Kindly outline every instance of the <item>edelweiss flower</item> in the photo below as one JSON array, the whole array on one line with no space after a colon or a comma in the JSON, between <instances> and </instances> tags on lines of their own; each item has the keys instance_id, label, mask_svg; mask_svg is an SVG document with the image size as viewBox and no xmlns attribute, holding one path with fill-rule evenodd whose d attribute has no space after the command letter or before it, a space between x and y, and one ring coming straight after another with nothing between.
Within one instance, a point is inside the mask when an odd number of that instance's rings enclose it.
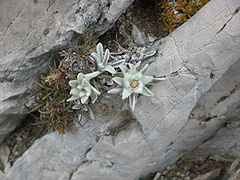
<instances>
[{"instance_id":1,"label":"edelweiss flower","mask_svg":"<svg viewBox=\"0 0 240 180\"><path fill-rule=\"evenodd\" d=\"M154 80L154 76L145 75L143 74L146 69L148 65L145 65L141 70L137 70L141 63L142 62L138 62L135 66L132 64L128 63L129 69L125 66L120 66L121 70L123 74L123 78L119 77L117 77L113 78L113 81L119 85L119 86L109 91L109 93L122 93L122 99L130 98L129 99L129 103L131 108L134 110L138 95L139 94L141 94L147 96L153 96L153 93L145 86Z\"/></svg>"},{"instance_id":2,"label":"edelweiss flower","mask_svg":"<svg viewBox=\"0 0 240 180\"><path fill-rule=\"evenodd\" d=\"M100 92L90 84L89 80L99 75L99 72L96 72L88 74L85 75L81 73L78 74L77 79L78 80L73 80L69 81L69 84L72 88L70 92L70 94L73 96L66 101L71 101L80 100L82 104L87 104L89 101L89 97L91 98L91 102L94 103L97 99L97 98L100 94Z\"/></svg>"}]
</instances>

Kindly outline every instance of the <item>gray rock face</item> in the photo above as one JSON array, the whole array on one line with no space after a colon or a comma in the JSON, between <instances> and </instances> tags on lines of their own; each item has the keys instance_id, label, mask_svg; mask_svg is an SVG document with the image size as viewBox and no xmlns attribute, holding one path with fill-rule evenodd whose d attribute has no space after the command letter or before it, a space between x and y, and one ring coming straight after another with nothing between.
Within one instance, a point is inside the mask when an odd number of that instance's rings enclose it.
<instances>
[{"instance_id":1,"label":"gray rock face","mask_svg":"<svg viewBox=\"0 0 240 180\"><path fill-rule=\"evenodd\" d=\"M72 38L75 32L82 34L87 30L92 30L99 35L107 31L130 4L132 0L109 1L105 0L80 0L82 1L72 0L65 1L59 0L20 0L16 1L12 0L2 0L0 3L0 76L0 144L5 137L21 123L21 119L28 113L27 107L31 101L31 92L36 84L35 83L41 73L46 70L50 62L51 54L57 49L66 46L68 41Z\"/></svg>"},{"instance_id":2,"label":"gray rock face","mask_svg":"<svg viewBox=\"0 0 240 180\"><path fill-rule=\"evenodd\" d=\"M228 119L238 116L240 100L240 78L239 74L240 60L240 15L239 10L240 4L238 0L223 1L219 0L212 0L192 18L169 36L157 43L158 54L150 66L149 73L158 76L166 76L167 80L155 84L152 89L155 95L153 98L140 97L134 114L127 111L125 107L116 102L113 104L108 101L96 106L95 113L99 116L94 120L85 122L81 128L74 134L67 134L62 138L54 133L47 135L39 140L21 157L15 163L2 179L6 180L23 178L27 180L44 179L54 180L56 179L89 180L104 179L108 180L137 179L142 175L155 171L159 171L174 162L184 154L196 147L215 133Z\"/></svg>"}]
</instances>

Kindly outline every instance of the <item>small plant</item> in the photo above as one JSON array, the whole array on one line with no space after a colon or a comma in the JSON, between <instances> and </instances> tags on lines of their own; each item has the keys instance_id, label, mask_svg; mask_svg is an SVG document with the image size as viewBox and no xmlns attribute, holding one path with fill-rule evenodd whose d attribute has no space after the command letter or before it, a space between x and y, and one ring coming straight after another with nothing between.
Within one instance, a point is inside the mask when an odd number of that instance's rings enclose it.
<instances>
[{"instance_id":1,"label":"small plant","mask_svg":"<svg viewBox=\"0 0 240 180\"><path fill-rule=\"evenodd\" d=\"M141 60L146 59L154 55L157 51L144 51L137 55L133 54L130 58L120 58L120 59L112 57L110 52L107 48L105 52L101 43L97 44L95 53L88 42L86 46L90 48L82 50L77 48L73 48L66 52L64 50L61 54L65 57L60 61L59 66L51 71L49 75L42 77L39 86L39 92L37 96L38 97L35 109L37 109L40 113L41 123L47 123L49 129L56 130L61 133L64 133L70 130L74 123L80 121L82 115L94 118L94 114L89 104L94 104L102 93L121 93L123 101L129 97L129 102L130 108L134 111L138 96L143 95L148 97L153 96L153 93L146 87L155 80L161 80L145 74L148 64L141 68Z\"/></svg>"},{"instance_id":2,"label":"small plant","mask_svg":"<svg viewBox=\"0 0 240 180\"><path fill-rule=\"evenodd\" d=\"M123 100L129 97L129 105L134 112L136 102L139 94L146 96L153 96L153 94L146 86L154 80L158 80L152 76L144 75L148 65L146 65L140 70L141 60L135 65L131 63L124 63L127 61L125 59L115 62L111 63L108 62L110 58L110 53L108 49L104 52L103 47L101 43L99 43L96 49L97 53L93 52L91 55L94 59L97 67L96 70L89 74L85 74L79 73L76 80L70 81L69 84L72 88L70 92L72 96L68 101L78 101L77 106L78 108L84 107L85 109L89 109L89 107L85 105L88 104L90 98L93 104L101 93L100 92L107 88L103 88L105 83L109 81L114 82L119 86L108 91L108 93L121 93ZM141 57L151 57L157 52L153 51L143 53L147 55ZM96 82L100 82L99 78L102 78L102 84L97 85ZM116 72L118 72L118 76L115 76ZM77 107L73 106L74 110ZM92 80L92 86L90 80ZM110 83L105 84L109 85ZM104 78L108 78L107 80Z\"/></svg>"},{"instance_id":3,"label":"small plant","mask_svg":"<svg viewBox=\"0 0 240 180\"><path fill-rule=\"evenodd\" d=\"M76 106L75 102L67 102L67 99L69 99L69 93L71 89L71 86L69 86L69 81L73 80L79 72L85 73L90 72L90 68L94 66L94 62L88 56L93 52L92 47L95 46L95 43L89 41L86 34L80 40L78 45L71 48L66 51L59 52L60 57L57 57L57 61L54 64L51 70L46 74L41 76L40 80L38 83L38 90L36 96L35 104L31 112L38 111L39 113L39 122L33 124L38 125L47 126L48 131L52 131L57 130L61 135L71 130L74 124L79 121L79 114L79 110L71 107ZM63 57L60 62L56 63L59 59L61 57ZM80 113L86 115L86 111L80 112Z\"/></svg>"},{"instance_id":4,"label":"small plant","mask_svg":"<svg viewBox=\"0 0 240 180\"><path fill-rule=\"evenodd\" d=\"M89 103L89 99L91 99L91 102L94 103L97 99L97 98L100 94L100 92L90 84L90 80L98 75L98 73L93 73L84 75L83 73L79 73L77 76L77 80L73 80L69 81L69 85L70 85L72 89L71 88L70 94L73 96L67 100L68 102L71 101L80 100L82 104L87 104Z\"/></svg>"},{"instance_id":5,"label":"small plant","mask_svg":"<svg viewBox=\"0 0 240 180\"><path fill-rule=\"evenodd\" d=\"M164 31L172 32L179 26L185 22L190 18L199 10L206 4L207 4L209 0L178 0L175 2L170 2L167 0L156 0L157 5L161 8L162 13L161 13L160 17L163 22L165 26Z\"/></svg>"},{"instance_id":6,"label":"small plant","mask_svg":"<svg viewBox=\"0 0 240 180\"><path fill-rule=\"evenodd\" d=\"M140 66L141 62L140 61L135 65L134 65L130 63L129 64L120 66L123 75L122 79L121 77L117 77L113 78L113 81L119 86L115 88L108 91L110 93L120 93L122 94L122 98L123 100L127 98L129 98L129 104L132 110L134 111L138 96L140 94L151 97L153 94L146 86L154 80L153 76L144 75L145 70L146 70L148 65L145 65L141 70L137 70Z\"/></svg>"},{"instance_id":7,"label":"small plant","mask_svg":"<svg viewBox=\"0 0 240 180\"><path fill-rule=\"evenodd\" d=\"M58 68L53 70L52 70L49 75L45 76L42 76L39 83L39 87L36 101L36 105L32 111L38 110L40 114L40 122L36 123L38 125L47 125L48 130L56 130L60 133L64 133L68 132L71 128L74 121L74 116L76 116L76 112L71 108L72 105L66 102L66 100L69 96L68 92L70 89L65 79L65 74Z\"/></svg>"},{"instance_id":8,"label":"small plant","mask_svg":"<svg viewBox=\"0 0 240 180\"><path fill-rule=\"evenodd\" d=\"M96 48L97 53L93 52L91 55L95 61L97 67L97 71L103 72L106 71L112 74L114 74L116 73L115 68L119 67L119 66L125 62L125 60L120 60L116 62L112 63L108 63L108 62L110 58L110 53L109 49L106 49L104 53L103 47L101 43L99 43Z\"/></svg>"}]
</instances>

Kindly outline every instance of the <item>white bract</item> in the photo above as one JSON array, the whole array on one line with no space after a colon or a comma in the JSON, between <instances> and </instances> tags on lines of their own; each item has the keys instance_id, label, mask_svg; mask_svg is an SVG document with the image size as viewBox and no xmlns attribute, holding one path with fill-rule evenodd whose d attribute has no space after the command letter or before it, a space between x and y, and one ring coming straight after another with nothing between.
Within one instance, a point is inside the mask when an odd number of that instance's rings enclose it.
<instances>
[{"instance_id":1,"label":"white bract","mask_svg":"<svg viewBox=\"0 0 240 180\"><path fill-rule=\"evenodd\" d=\"M132 110L134 111L135 105L136 104L138 95L141 94L145 96L149 96L149 97L153 96L153 93L145 86L150 83L154 80L154 76L145 75L143 74L147 68L148 66L149 65L145 65L141 70L138 70L139 66L140 66L141 62L139 62L135 65L131 64L132 63L126 64L129 66L120 66L121 70L123 74L123 78L119 77L112 78L114 79L112 80L119 86L107 92L112 93L121 93L122 95L122 99L130 98L129 99L129 103Z\"/></svg>"},{"instance_id":2,"label":"white bract","mask_svg":"<svg viewBox=\"0 0 240 180\"><path fill-rule=\"evenodd\" d=\"M113 69L118 67L126 61L124 60L120 60L116 62L110 63L108 62L110 58L110 53L109 49L106 49L104 53L103 47L101 43L98 43L96 48L96 52L93 52L91 55L94 60L95 60L97 67L97 71L103 72L106 71L112 74L115 74L117 70Z\"/></svg>"},{"instance_id":3,"label":"white bract","mask_svg":"<svg viewBox=\"0 0 240 180\"><path fill-rule=\"evenodd\" d=\"M100 92L95 88L91 85L89 81L93 78L99 75L99 72L95 72L93 73L87 74L79 73L77 76L77 80L73 80L69 81L69 86L70 84L71 88L70 94L73 95L66 101L73 101L80 100L82 104L88 104L90 98L92 103L94 103L97 99L100 94Z\"/></svg>"}]
</instances>

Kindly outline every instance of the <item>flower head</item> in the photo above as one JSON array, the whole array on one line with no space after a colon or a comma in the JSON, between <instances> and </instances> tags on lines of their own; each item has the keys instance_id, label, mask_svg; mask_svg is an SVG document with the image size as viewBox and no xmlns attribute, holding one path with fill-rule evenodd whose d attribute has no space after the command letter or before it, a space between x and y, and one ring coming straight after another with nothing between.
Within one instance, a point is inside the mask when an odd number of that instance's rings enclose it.
<instances>
[{"instance_id":1,"label":"flower head","mask_svg":"<svg viewBox=\"0 0 240 180\"><path fill-rule=\"evenodd\" d=\"M90 98L92 103L94 103L97 99L97 98L100 94L100 92L90 84L89 80L99 75L99 72L95 72L93 73L87 74L85 75L81 73L80 72L77 76L77 80L73 80L69 81L69 85L71 86L71 90L70 93L72 96L66 101L71 101L80 100L82 104L86 104L89 102L89 98Z\"/></svg>"},{"instance_id":2,"label":"flower head","mask_svg":"<svg viewBox=\"0 0 240 180\"><path fill-rule=\"evenodd\" d=\"M138 95L141 94L147 96L153 96L153 93L145 86L150 83L154 80L154 76L145 75L143 74L146 69L148 65L146 65L140 70L138 70L139 66L140 66L141 62L139 62L135 65L129 63L128 66L120 66L121 70L123 74L123 78L119 77L112 78L114 79L112 80L119 85L119 86L109 91L109 93L122 93L122 99L130 98L129 99L130 107L134 110L137 98Z\"/></svg>"}]
</instances>

